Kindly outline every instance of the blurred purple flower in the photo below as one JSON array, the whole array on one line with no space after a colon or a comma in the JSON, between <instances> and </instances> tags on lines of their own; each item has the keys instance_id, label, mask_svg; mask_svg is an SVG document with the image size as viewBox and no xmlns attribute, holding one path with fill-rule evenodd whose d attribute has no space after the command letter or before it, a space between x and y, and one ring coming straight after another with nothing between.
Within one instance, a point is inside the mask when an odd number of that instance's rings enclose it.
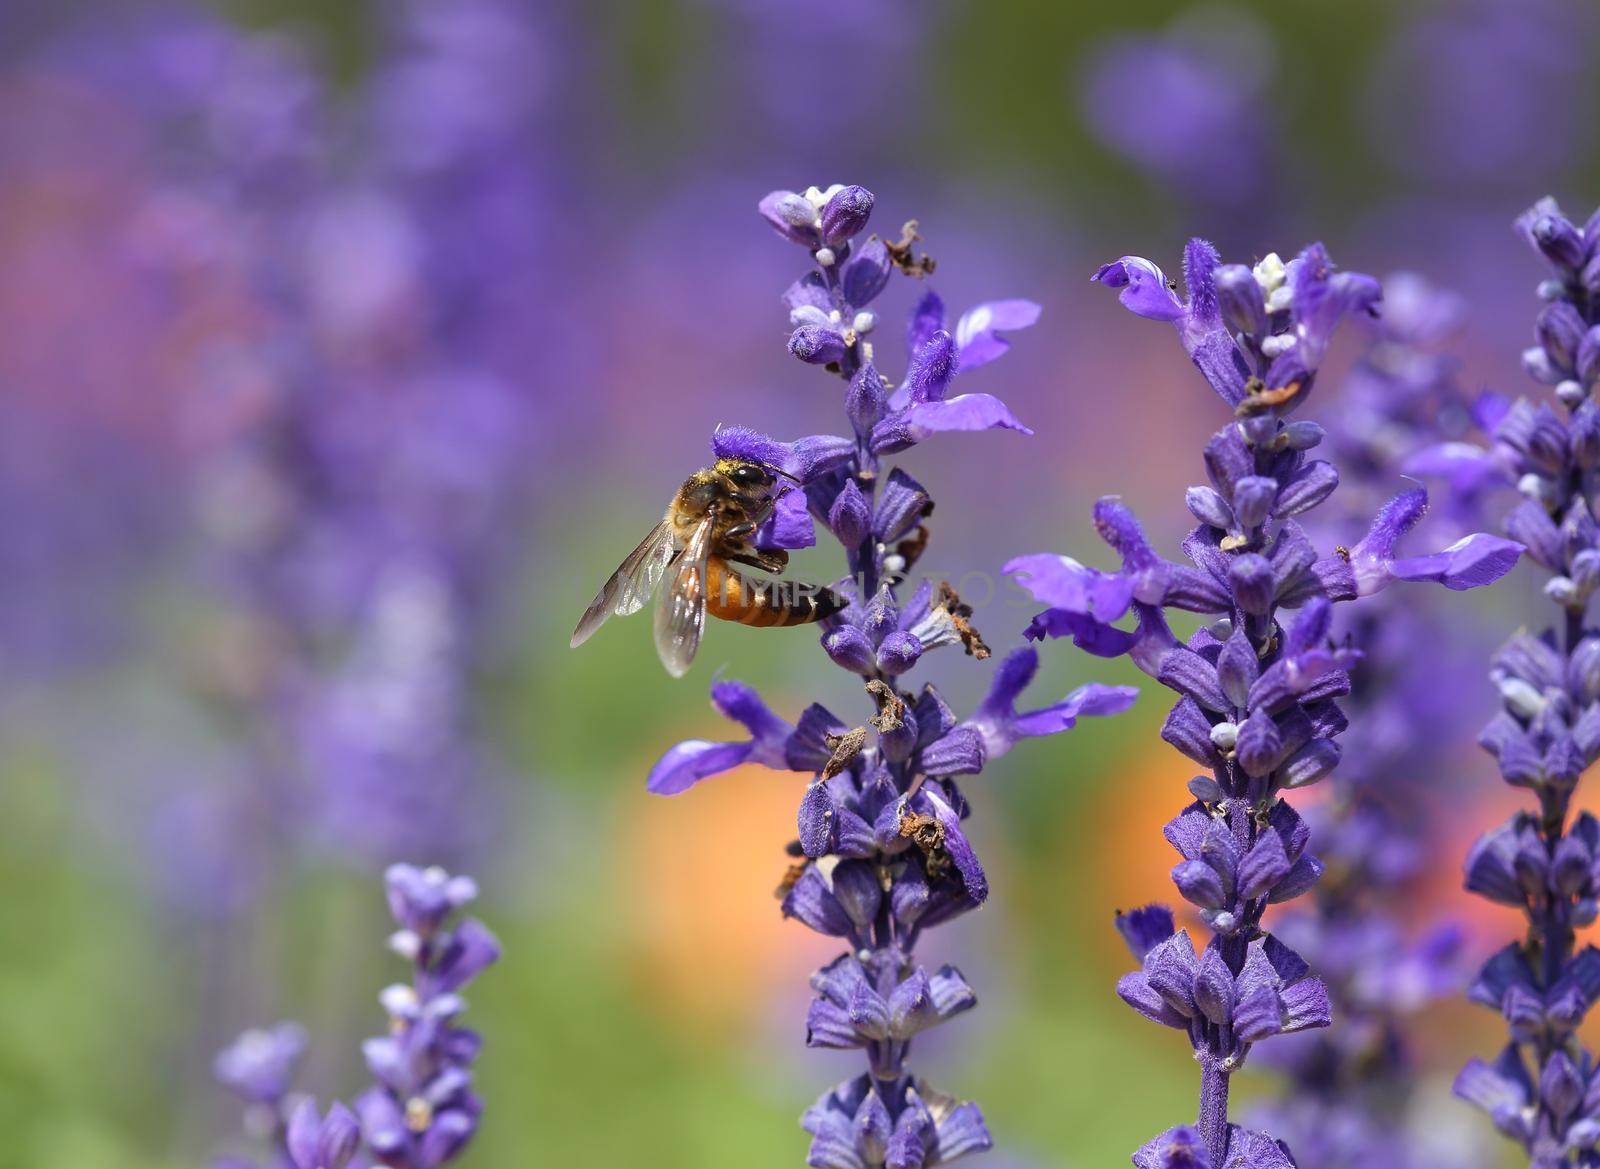
<instances>
[{"instance_id":1,"label":"blurred purple flower","mask_svg":"<svg viewBox=\"0 0 1600 1169\"><path fill-rule=\"evenodd\" d=\"M1467 0L1457 4L1417 7L1382 53L1366 91L1370 120L1390 162L1419 178L1445 187L1541 183L1557 175L1593 132L1579 111L1592 104L1595 90L1587 68L1600 26L1592 9L1578 0Z\"/></svg>"},{"instance_id":2,"label":"blurred purple flower","mask_svg":"<svg viewBox=\"0 0 1600 1169\"><path fill-rule=\"evenodd\" d=\"M1117 35L1093 46L1078 100L1088 128L1101 142L1144 170L1178 197L1200 203L1209 218L1242 216L1260 210L1273 179L1270 167L1275 135L1268 90L1274 71L1273 48L1265 31L1243 12L1210 9L1202 20L1184 20L1158 33Z\"/></svg>"},{"instance_id":3,"label":"blurred purple flower","mask_svg":"<svg viewBox=\"0 0 1600 1169\"><path fill-rule=\"evenodd\" d=\"M1579 776L1600 757L1600 636L1587 626L1590 599L1600 579L1600 529L1595 524L1596 466L1600 466L1600 417L1591 396L1600 377L1600 365L1578 357L1592 335L1600 338L1600 315L1592 293L1600 281L1600 217L1579 226L1546 197L1516 220L1516 230L1548 266L1533 349L1524 355L1524 365L1539 382L1554 383L1559 409L1521 399L1501 416L1494 432L1495 453L1525 498L1507 518L1507 530L1527 544L1529 557L1545 571L1545 595L1559 607L1558 620L1542 634L1518 633L1495 654L1490 675L1504 705L1479 736L1480 745L1494 755L1506 784L1529 790L1538 804L1483 836L1467 857L1466 888L1491 901L1521 908L1529 921L1525 937L1488 959L1469 997L1502 1012L1513 1040L1493 1066L1473 1059L1456 1079L1456 1094L1481 1107L1501 1132L1519 1144L1533 1164L1552 1165L1589 1154L1600 1135L1600 1095L1588 1086L1593 1059L1573 1037L1600 988L1600 952L1577 946L1576 931L1596 920L1600 824L1587 814L1570 817Z\"/></svg>"},{"instance_id":4,"label":"blurred purple flower","mask_svg":"<svg viewBox=\"0 0 1600 1169\"><path fill-rule=\"evenodd\" d=\"M291 1076L307 1041L303 1030L291 1024L246 1033L216 1057L216 1077L248 1102L247 1130L274 1154L272 1165L304 1169L344 1169L364 1146L375 1164L401 1169L434 1169L454 1159L474 1134L483 1105L471 1089L471 1067L482 1045L479 1035L455 1024L466 1005L457 992L500 957L499 943L481 922L456 915L476 894L476 882L434 867L395 865L386 873L386 893L398 931L390 937L390 947L412 964L412 980L386 988L379 997L390 1018L389 1033L362 1045L367 1064L377 1083L359 1098L356 1113L337 1101L323 1115L312 1098L289 1096ZM217 1166L254 1165L253 1161L229 1158Z\"/></svg>"}]
</instances>

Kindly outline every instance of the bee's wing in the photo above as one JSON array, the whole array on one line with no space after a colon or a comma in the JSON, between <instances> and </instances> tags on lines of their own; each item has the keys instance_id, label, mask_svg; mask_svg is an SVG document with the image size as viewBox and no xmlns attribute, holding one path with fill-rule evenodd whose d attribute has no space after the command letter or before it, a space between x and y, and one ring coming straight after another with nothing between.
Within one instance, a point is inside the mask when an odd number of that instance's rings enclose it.
<instances>
[{"instance_id":1,"label":"bee's wing","mask_svg":"<svg viewBox=\"0 0 1600 1169\"><path fill-rule=\"evenodd\" d=\"M668 672L676 678L687 672L697 651L704 628L706 612L707 559L711 551L713 518L708 515L692 533L682 552L672 563L667 574L668 578L658 598L654 616L654 637L659 656Z\"/></svg>"},{"instance_id":2,"label":"bee's wing","mask_svg":"<svg viewBox=\"0 0 1600 1169\"><path fill-rule=\"evenodd\" d=\"M652 530L610 577L583 614L572 636L570 644L574 649L585 641L612 615L626 616L642 608L659 584L675 552L672 525L664 520Z\"/></svg>"}]
</instances>

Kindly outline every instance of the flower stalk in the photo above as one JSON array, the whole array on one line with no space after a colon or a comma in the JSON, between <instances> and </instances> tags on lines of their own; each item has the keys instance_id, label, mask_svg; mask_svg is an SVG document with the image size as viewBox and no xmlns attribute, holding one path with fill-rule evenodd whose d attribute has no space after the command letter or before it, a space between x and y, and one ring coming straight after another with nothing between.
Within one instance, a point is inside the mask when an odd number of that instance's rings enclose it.
<instances>
[{"instance_id":1,"label":"flower stalk","mask_svg":"<svg viewBox=\"0 0 1600 1169\"><path fill-rule=\"evenodd\" d=\"M974 1008L977 997L955 966L927 969L915 955L924 933L981 905L988 895L988 879L962 824L972 811L957 779L982 772L1021 739L1069 730L1081 716L1114 713L1133 701L1132 688L1087 685L1048 707L1019 713L1015 703L1038 667L1035 651L1021 647L1000 660L987 697L972 715L960 720L931 681L915 687L908 677L929 653L951 646L980 661L991 656L961 599L944 583L912 577L929 536L930 492L902 468L884 462L941 432L1003 429L1031 434L996 397L982 392L951 394L952 382L1001 356L1010 345L1003 334L1034 324L1039 308L1020 299L982 304L951 321L938 294L924 290L910 314L905 375L893 386L880 371L878 297L896 273L920 278L933 264L912 251L916 232L908 227L896 242L861 237L876 200L861 186L773 192L759 210L780 235L806 250L813 266L783 294L792 329L789 352L839 378L849 433L781 442L742 427L719 427L711 443L717 456L765 463L800 485L779 497L763 537L771 547L796 548L814 544L819 523L840 544L846 573L832 586L849 603L823 624L822 649L867 694L866 717L856 725L813 703L792 722L773 713L750 687L725 678L712 683L712 704L749 733L743 742L683 742L667 752L648 777L649 790L670 795L745 762L811 775L801 798L791 865L780 889L784 914L843 944L845 952L813 975L805 1039L810 1047L860 1050L864 1072L823 1094L801 1120L812 1139L807 1163L817 1169L910 1169L938 1165L993 1144L979 1108L940 1092L917 1074L911 1058L915 1036Z\"/></svg>"},{"instance_id":2,"label":"flower stalk","mask_svg":"<svg viewBox=\"0 0 1600 1169\"><path fill-rule=\"evenodd\" d=\"M1324 779L1339 761L1347 721L1339 706L1361 652L1331 636L1333 608L1405 578L1468 588L1499 578L1517 558L1515 543L1478 533L1430 557L1399 558L1394 545L1419 519L1427 501L1421 491L1404 492L1385 505L1355 547L1320 553L1301 519L1332 496L1340 481L1333 463L1310 456L1325 436L1320 425L1290 417L1307 399L1334 331L1346 315L1376 311L1380 288L1370 277L1336 271L1321 245L1311 245L1287 265L1272 254L1253 267L1223 264L1210 244L1194 239L1185 254L1186 300L1150 260L1126 256L1094 274L1136 315L1172 323L1188 355L1233 415L1203 448L1208 482L1188 489L1185 505L1197 524L1183 543L1188 565L1161 558L1121 499L1105 497L1095 507L1096 528L1123 559L1118 572L1100 572L1068 557L1040 554L1017 558L1006 567L1046 607L1029 626L1033 638L1067 637L1093 655L1128 658L1178 695L1161 736L1208 771L1189 782L1190 803L1164 831L1181 858L1172 871L1173 883L1210 936L1200 950L1164 905L1118 915L1117 925L1141 967L1119 981L1118 996L1147 1018L1186 1034L1202 1072L1197 1125L1170 1128L1133 1154L1137 1169L1282 1169L1295 1163L1284 1142L1229 1120L1230 1083L1258 1042L1327 1025L1331 1017L1328 991L1301 956L1272 934L1265 919L1268 907L1294 900L1314 887L1325 867L1309 850L1310 829L1283 796ZM1168 609L1199 614L1206 623L1184 644L1166 623Z\"/></svg>"}]
</instances>

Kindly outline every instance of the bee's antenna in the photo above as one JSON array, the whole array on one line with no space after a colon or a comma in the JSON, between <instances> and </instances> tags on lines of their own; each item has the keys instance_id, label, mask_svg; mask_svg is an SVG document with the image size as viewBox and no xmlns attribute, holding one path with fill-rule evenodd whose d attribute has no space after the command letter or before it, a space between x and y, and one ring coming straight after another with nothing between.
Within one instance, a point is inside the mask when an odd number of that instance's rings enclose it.
<instances>
[{"instance_id":1,"label":"bee's antenna","mask_svg":"<svg viewBox=\"0 0 1600 1169\"><path fill-rule=\"evenodd\" d=\"M783 470L779 467L767 464L767 469L776 475L789 480L798 487L804 486L798 478L798 477Z\"/></svg>"}]
</instances>

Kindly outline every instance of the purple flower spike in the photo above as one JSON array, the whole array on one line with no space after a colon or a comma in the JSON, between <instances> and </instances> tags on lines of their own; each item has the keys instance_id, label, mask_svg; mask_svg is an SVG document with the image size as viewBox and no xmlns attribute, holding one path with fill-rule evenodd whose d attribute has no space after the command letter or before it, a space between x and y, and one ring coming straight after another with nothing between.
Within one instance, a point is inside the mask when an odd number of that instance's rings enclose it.
<instances>
[{"instance_id":1,"label":"purple flower spike","mask_svg":"<svg viewBox=\"0 0 1600 1169\"><path fill-rule=\"evenodd\" d=\"M424 938L431 937L450 914L477 897L477 885L470 877L453 876L436 867L421 869L411 865L397 864L386 870L385 879L391 913L401 926Z\"/></svg>"},{"instance_id":2,"label":"purple flower spike","mask_svg":"<svg viewBox=\"0 0 1600 1169\"><path fill-rule=\"evenodd\" d=\"M965 824L973 810L957 778L984 772L1023 739L1066 732L1082 717L1117 713L1133 702L1134 689L1089 683L1042 709L1016 709L1038 663L1033 649L1016 650L997 663L988 697L967 719L960 718L934 684L917 678L943 648L980 663L992 656L968 605L946 583L915 577L934 501L928 488L890 459L938 433L1000 429L1031 432L993 393L968 392L963 380L1004 355L1017 333L1037 323L1039 305L1019 298L984 301L951 320L938 293L922 287L906 327L906 366L897 376L875 365L885 351L874 303L896 274L926 275L932 265L905 245L860 237L874 208L872 196L857 186L770 194L759 209L782 236L807 248L815 264L784 292L790 353L847 383L842 397L850 438L817 435L788 444L746 427L720 426L712 439L717 456L763 462L800 483L786 495L793 518L773 517L765 548L798 548L800 537L832 536L842 549L843 569L834 587L848 603L819 623L819 644L831 663L857 676L867 704L851 723L813 703L792 722L775 714L746 686L720 680L713 689L713 705L747 732L732 742L690 740L671 747L651 771L646 786L660 795L685 792L707 777L750 763L809 777L796 791L795 839L783 860L782 913L841 946L841 955L814 975L805 1035L808 1046L859 1051L864 1074L825 1094L801 1121L813 1139L806 1163L824 1169L924 1169L990 1148L992 1140L977 1106L950 1098L916 1077L910 1066L912 1038L971 1012L977 996L956 969L919 967L913 950L926 932L980 906L989 895L989 879ZM1083 575L1075 596L1063 565L1029 564L1035 586L1107 623L1128 613L1135 585L1122 574ZM388 1100L365 1103L362 1114L398 1149L407 1145ZM1163 652L1173 641L1159 615L1140 614L1146 645ZM386 1073L407 1063L393 1045L368 1050Z\"/></svg>"},{"instance_id":3,"label":"purple flower spike","mask_svg":"<svg viewBox=\"0 0 1600 1169\"><path fill-rule=\"evenodd\" d=\"M1579 226L1546 198L1518 219L1516 229L1555 271L1538 290L1545 303L1535 323L1535 346L1523 355L1523 366L1538 382L1555 385L1555 405L1523 399L1492 414L1493 448L1484 453L1527 498L1506 517L1506 527L1545 573L1544 593L1559 609L1543 634L1517 633L1494 655L1490 675L1503 705L1479 736L1509 785L1528 790L1536 805L1481 838L1467 856L1466 888L1490 901L1517 908L1527 917L1526 929L1484 964L1468 996L1503 1015L1511 1041L1492 1066L1474 1059L1459 1073L1455 1093L1483 1110L1497 1129L1520 1146L1533 1165L1582 1164L1600 1137L1600 1084L1591 1084L1594 1059L1575 1034L1600 993L1600 953L1577 946L1576 933L1600 916L1595 864L1600 822L1571 810L1580 777L1600 756L1600 689L1595 686L1600 640L1588 623L1600 554L1592 470L1599 455L1590 334L1600 323L1594 280L1600 217ZM1412 562L1406 570L1433 580L1481 572L1476 563L1496 554L1467 546Z\"/></svg>"},{"instance_id":4,"label":"purple flower spike","mask_svg":"<svg viewBox=\"0 0 1600 1169\"><path fill-rule=\"evenodd\" d=\"M1347 495L1343 464L1310 456L1330 434L1315 423L1290 417L1306 401L1335 330L1350 318L1372 318L1383 291L1371 277L1336 270L1322 246L1313 244L1287 263L1271 253L1253 265L1225 264L1211 244L1196 238L1184 249L1184 296L1150 261L1127 256L1095 274L1135 314L1171 323L1192 362L1232 414L1203 449L1207 482L1188 489L1183 505L1194 523L1179 564L1157 553L1132 513L1114 496L1095 505L1095 527L1122 560L1112 573L1064 557L1026 556L1006 568L1045 608L1028 628L1027 637L1068 636L1091 653L1122 654L1177 695L1162 737L1208 771L1188 783L1191 806L1167 825L1166 836L1180 855L1171 877L1211 936L1200 948L1157 906L1118 917L1118 926L1141 966L1118 983L1118 995L1144 1017L1187 1034L1201 1071L1197 1124L1168 1131L1135 1154L1135 1165L1293 1166L1286 1144L1229 1120L1229 1079L1258 1045L1281 1035L1328 1027L1335 1003L1350 1008L1351 981L1325 981L1281 937L1308 914L1273 910L1321 889L1330 868L1307 848L1313 832L1284 796L1335 773L1348 720L1339 705L1364 654L1334 622L1334 609L1394 579L1435 580L1452 588L1478 587L1501 577L1515 563L1520 546L1480 532L1431 557L1398 558L1395 544L1426 506L1423 492L1405 493L1382 510L1366 539L1349 551L1335 547L1319 511L1332 499L1370 516L1370 486L1351 473L1359 492ZM1527 419L1516 438L1554 468L1558 446ZM1188 644L1178 643L1163 613L1170 608L1203 616ZM1447 951L1439 946L1411 969L1423 987L1444 983L1434 972ZM1400 329L1441 316L1418 310L1416 289L1407 289ZM1437 367L1384 351L1393 367L1418 376ZM1386 944L1375 953L1392 982L1402 948ZM1386 384L1373 392L1385 409L1408 400ZM1337 963L1339 941L1313 947L1320 964ZM1372 459L1352 463L1363 476L1374 462L1390 477L1398 469ZM1560 335L1574 362L1580 343L1570 328ZM1353 904L1348 886L1329 893L1329 904ZM1509 684L1533 708L1541 691ZM1328 1157L1330 1166L1386 1162ZM1502 734L1509 751L1518 751L1516 727ZM1374 733L1387 742L1380 720L1369 710ZM1342 1054L1315 1066L1344 1068ZM1378 983L1362 968L1368 995ZM1361 1077L1340 1070L1340 1086ZM1339 1045L1331 1035L1317 1050Z\"/></svg>"},{"instance_id":5,"label":"purple flower spike","mask_svg":"<svg viewBox=\"0 0 1600 1169\"><path fill-rule=\"evenodd\" d=\"M304 1046L304 1033L288 1025L247 1034L217 1057L217 1077L252 1104L251 1125L274 1145L273 1164L299 1169L344 1169L353 1163L399 1169L440 1169L459 1155L476 1130L483 1104L473 1092L471 1067L482 1045L479 1035L456 1024L466 1005L457 992L500 957L500 945L484 924L456 913L477 891L470 878L448 876L441 868L393 865L386 876L386 891L398 930L389 943L412 967L411 981L388 986L378 997L388 1017L387 1033L364 1043L362 1050L375 1083L357 1099L355 1112L337 1102L323 1116L312 1099L301 1097L290 1109L290 1073Z\"/></svg>"}]
</instances>

